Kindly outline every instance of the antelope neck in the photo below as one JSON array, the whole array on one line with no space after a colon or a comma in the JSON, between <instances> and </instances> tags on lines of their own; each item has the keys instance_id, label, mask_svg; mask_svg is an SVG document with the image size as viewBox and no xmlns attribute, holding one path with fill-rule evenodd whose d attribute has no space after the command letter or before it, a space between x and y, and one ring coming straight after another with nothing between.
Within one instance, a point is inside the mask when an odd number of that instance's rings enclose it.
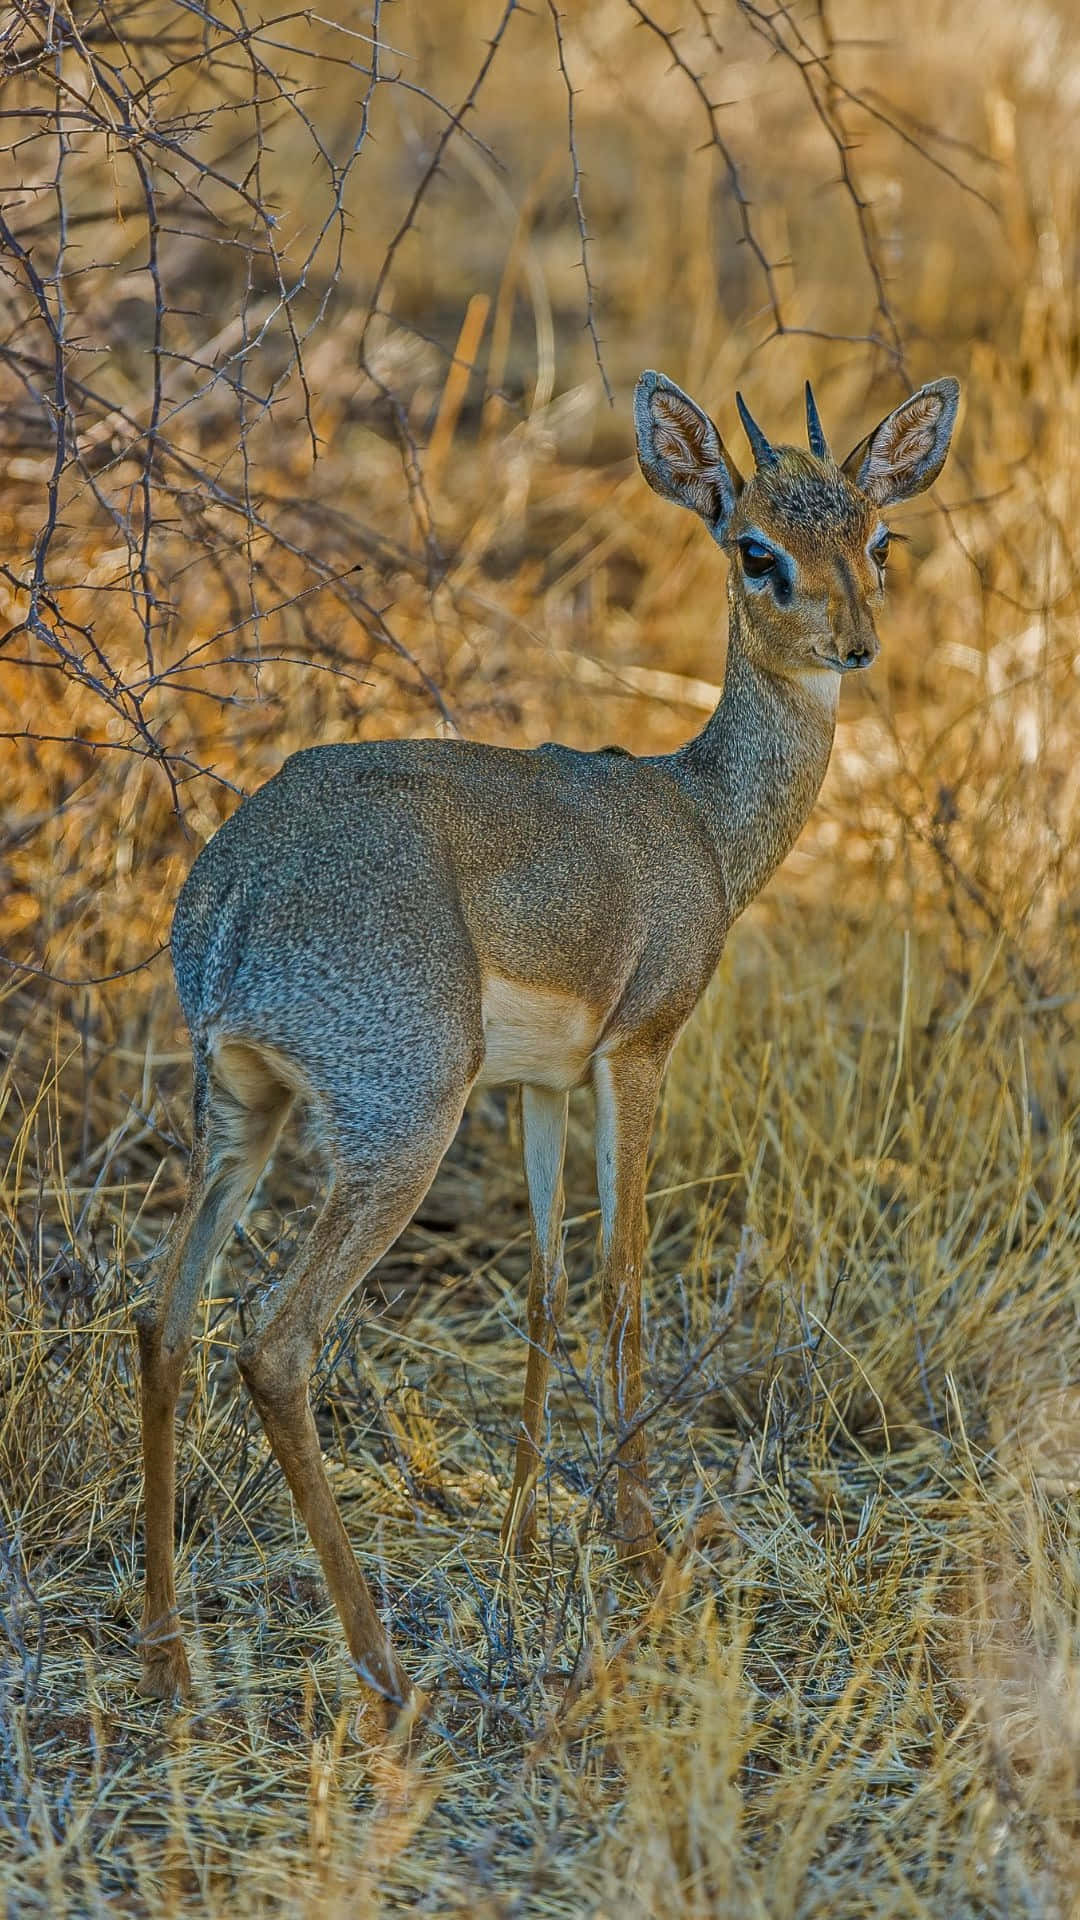
<instances>
[{"instance_id":1,"label":"antelope neck","mask_svg":"<svg viewBox=\"0 0 1080 1920\"><path fill-rule=\"evenodd\" d=\"M730 601L728 655L721 700L701 733L670 757L671 769L706 823L724 877L732 921L743 910L790 850L813 806L826 771L835 731L836 701L826 701L798 681L763 670L748 658L743 642L739 607Z\"/></svg>"}]
</instances>

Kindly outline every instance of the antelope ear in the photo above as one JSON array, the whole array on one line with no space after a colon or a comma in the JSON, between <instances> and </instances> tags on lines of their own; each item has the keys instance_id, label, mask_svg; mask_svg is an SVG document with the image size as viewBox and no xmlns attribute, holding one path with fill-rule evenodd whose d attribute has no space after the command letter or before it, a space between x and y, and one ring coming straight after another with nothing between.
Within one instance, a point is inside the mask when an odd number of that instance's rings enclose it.
<instances>
[{"instance_id":1,"label":"antelope ear","mask_svg":"<svg viewBox=\"0 0 1080 1920\"><path fill-rule=\"evenodd\" d=\"M713 422L686 394L665 376L652 370L641 373L634 394L634 412L639 463L646 480L659 495L699 514L717 542L721 542L744 483Z\"/></svg>"},{"instance_id":2,"label":"antelope ear","mask_svg":"<svg viewBox=\"0 0 1080 1920\"><path fill-rule=\"evenodd\" d=\"M878 506L887 507L927 489L939 475L948 453L955 422L960 390L956 378L945 377L921 387L875 427L849 454L841 469Z\"/></svg>"}]
</instances>

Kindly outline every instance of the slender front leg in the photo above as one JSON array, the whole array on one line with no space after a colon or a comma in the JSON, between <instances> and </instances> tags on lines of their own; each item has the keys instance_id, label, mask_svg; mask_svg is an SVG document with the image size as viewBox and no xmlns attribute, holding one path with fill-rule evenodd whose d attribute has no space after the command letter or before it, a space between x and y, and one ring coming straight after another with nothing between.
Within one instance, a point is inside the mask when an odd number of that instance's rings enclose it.
<instances>
[{"instance_id":1,"label":"slender front leg","mask_svg":"<svg viewBox=\"0 0 1080 1920\"><path fill-rule=\"evenodd\" d=\"M660 1055L638 1051L601 1055L593 1072L596 1102L596 1153L602 1229L602 1291L618 1450L616 1517L619 1555L643 1574L658 1574L660 1561L649 1497L646 1440L640 1420L642 1389L641 1334L641 1290L646 1232L645 1201L648 1152L667 1049Z\"/></svg>"},{"instance_id":2,"label":"slender front leg","mask_svg":"<svg viewBox=\"0 0 1080 1920\"><path fill-rule=\"evenodd\" d=\"M536 1531L536 1484L541 1464L540 1435L543 1422L551 1353L566 1294L566 1276L562 1258L563 1183L562 1176L566 1140L568 1099L567 1094L525 1084L521 1091L523 1154L530 1203L532 1252L527 1311L529 1344L522 1420L517 1441L513 1485L502 1529L503 1551L526 1554L534 1546Z\"/></svg>"}]
</instances>

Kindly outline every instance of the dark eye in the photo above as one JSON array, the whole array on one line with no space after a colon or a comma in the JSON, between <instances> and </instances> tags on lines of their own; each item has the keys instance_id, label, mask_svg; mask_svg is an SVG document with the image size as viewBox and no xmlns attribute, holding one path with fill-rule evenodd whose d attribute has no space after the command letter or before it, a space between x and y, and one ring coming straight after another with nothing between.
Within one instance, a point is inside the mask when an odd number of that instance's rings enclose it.
<instances>
[{"instance_id":1,"label":"dark eye","mask_svg":"<svg viewBox=\"0 0 1080 1920\"><path fill-rule=\"evenodd\" d=\"M871 554L880 569L884 569L889 556L891 536L888 532L884 532L876 538L870 549Z\"/></svg>"},{"instance_id":2,"label":"dark eye","mask_svg":"<svg viewBox=\"0 0 1080 1920\"><path fill-rule=\"evenodd\" d=\"M775 555L761 543L750 539L742 543L740 549L744 573L751 579L762 579L776 568Z\"/></svg>"}]
</instances>

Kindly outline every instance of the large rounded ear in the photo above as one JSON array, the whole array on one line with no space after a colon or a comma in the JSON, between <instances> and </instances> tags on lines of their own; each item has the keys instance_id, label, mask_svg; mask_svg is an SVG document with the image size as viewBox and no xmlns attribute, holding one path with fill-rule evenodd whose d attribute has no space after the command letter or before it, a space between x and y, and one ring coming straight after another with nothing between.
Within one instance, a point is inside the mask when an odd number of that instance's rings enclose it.
<instances>
[{"instance_id":1,"label":"large rounded ear","mask_svg":"<svg viewBox=\"0 0 1080 1920\"><path fill-rule=\"evenodd\" d=\"M694 511L703 518L717 542L721 542L744 483L713 422L684 392L662 374L650 370L642 373L635 388L634 411L639 464L651 487L663 497Z\"/></svg>"},{"instance_id":2,"label":"large rounded ear","mask_svg":"<svg viewBox=\"0 0 1080 1920\"><path fill-rule=\"evenodd\" d=\"M848 455L842 470L877 506L886 507L927 489L935 480L944 465L954 428L960 389L956 378L945 377L921 387L875 427Z\"/></svg>"}]
</instances>

